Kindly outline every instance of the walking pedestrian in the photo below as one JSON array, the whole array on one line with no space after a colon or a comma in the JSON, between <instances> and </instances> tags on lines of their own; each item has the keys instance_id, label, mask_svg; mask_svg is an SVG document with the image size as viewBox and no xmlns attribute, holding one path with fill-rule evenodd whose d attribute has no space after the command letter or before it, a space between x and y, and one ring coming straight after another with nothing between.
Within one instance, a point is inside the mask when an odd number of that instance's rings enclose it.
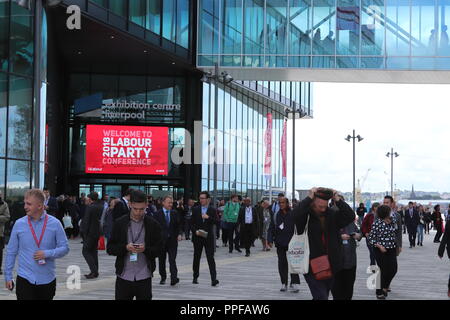
<instances>
[{"instance_id":1,"label":"walking pedestrian","mask_svg":"<svg viewBox=\"0 0 450 320\"><path fill-rule=\"evenodd\" d=\"M357 241L361 241L361 234L355 222L352 222L345 227L340 229L340 236L342 240L343 254L344 261L342 269L335 274L332 290L333 298L335 300L351 300L353 296L354 285L356 277L357 257L356 253Z\"/></svg>"},{"instance_id":2,"label":"walking pedestrian","mask_svg":"<svg viewBox=\"0 0 450 320\"><path fill-rule=\"evenodd\" d=\"M10 218L9 208L7 203L2 199L2 193L0 190L0 275L4 274L3 273L2 271L3 251L5 243L4 233L5 231L5 225L9 222Z\"/></svg>"},{"instance_id":3,"label":"walking pedestrian","mask_svg":"<svg viewBox=\"0 0 450 320\"><path fill-rule=\"evenodd\" d=\"M437 231L434 239L434 243L440 243L440 239L442 235L443 229L443 221L442 216L440 210L440 205L435 205L433 215L432 213L432 218L434 226L436 230Z\"/></svg>"},{"instance_id":4,"label":"walking pedestrian","mask_svg":"<svg viewBox=\"0 0 450 320\"><path fill-rule=\"evenodd\" d=\"M131 300L135 297L138 300L152 300L152 275L155 269L155 257L158 256L162 246L162 230L158 223L151 217L145 214L147 206L147 199L146 194L139 190L131 191L130 200L130 214L119 218L114 223L110 241L107 244L107 253L117 257L115 264L116 269L115 300Z\"/></svg>"},{"instance_id":5,"label":"walking pedestrian","mask_svg":"<svg viewBox=\"0 0 450 320\"><path fill-rule=\"evenodd\" d=\"M287 253L289 244L294 234L294 216L292 211L289 207L289 203L287 198L282 198L280 197L278 202L280 207L277 213L274 213L270 219L270 224L267 236L268 246L271 247L274 242L277 249L278 265L278 269L282 286L280 290L282 292L286 292L287 290L289 266L288 268ZM290 274L290 292L299 292L300 281L299 274ZM270 207L268 200L266 204Z\"/></svg>"},{"instance_id":6,"label":"walking pedestrian","mask_svg":"<svg viewBox=\"0 0 450 320\"><path fill-rule=\"evenodd\" d=\"M182 231L181 218L179 212L175 210L172 210L173 202L172 196L166 195L163 199L162 203L163 207L154 215L154 219L160 224L162 231L162 242L163 240L161 251L158 257L159 263L159 272L161 277L160 284L164 285L167 277L166 268L166 260L168 255L171 279L171 286L175 285L179 282L177 265L176 264L176 260L178 248L178 243L182 238Z\"/></svg>"},{"instance_id":7,"label":"walking pedestrian","mask_svg":"<svg viewBox=\"0 0 450 320\"><path fill-rule=\"evenodd\" d=\"M90 269L90 273L84 276L88 279L93 279L99 277L98 248L98 243L100 236L100 221L103 210L103 203L99 199L98 192L91 192L86 199L86 211L80 227L83 239L83 244L82 253Z\"/></svg>"},{"instance_id":8,"label":"walking pedestrian","mask_svg":"<svg viewBox=\"0 0 450 320\"><path fill-rule=\"evenodd\" d=\"M43 190L45 197L44 206L44 210L46 210L47 214L49 214L53 216L55 216L57 215L58 207L58 202L56 198L51 196L50 192L48 188L44 187Z\"/></svg>"},{"instance_id":9,"label":"walking pedestrian","mask_svg":"<svg viewBox=\"0 0 450 320\"><path fill-rule=\"evenodd\" d=\"M373 203L370 211L364 218L361 229L362 233L366 239L366 244L369 251L370 261L370 265L371 267L376 265L375 255L374 252L374 248L370 242L368 241L368 237L372 228L373 223L375 219L377 208L381 205L377 202L376 202L374 203ZM374 268L370 268L374 271L371 272L375 272Z\"/></svg>"},{"instance_id":10,"label":"walking pedestrian","mask_svg":"<svg viewBox=\"0 0 450 320\"><path fill-rule=\"evenodd\" d=\"M323 188L312 188L309 192L308 196L294 209L294 220L297 226L297 230L300 234L304 232L306 224L308 223L308 235L310 252L309 259L310 265L308 274L304 275L309 287L314 300L328 300L333 281L333 276L343 268L342 246L342 242L340 234L340 229L346 226L351 222L354 221L356 216L353 210L335 190ZM328 207L328 203L333 197L338 210L333 210Z\"/></svg>"},{"instance_id":11,"label":"walking pedestrian","mask_svg":"<svg viewBox=\"0 0 450 320\"><path fill-rule=\"evenodd\" d=\"M258 229L259 229L258 233L259 237L261 240L263 248L262 250L265 251L270 251L270 249L268 245L267 246L268 240L268 232L270 227L271 219L271 218L273 214L271 211L270 204L268 200L262 200L261 203L258 214L258 225L259 225Z\"/></svg>"},{"instance_id":12,"label":"walking pedestrian","mask_svg":"<svg viewBox=\"0 0 450 320\"><path fill-rule=\"evenodd\" d=\"M419 246L423 246L423 241L425 225L425 214L424 207L421 205L420 204L418 211L419 219L419 223L417 227L417 245Z\"/></svg>"},{"instance_id":13,"label":"walking pedestrian","mask_svg":"<svg viewBox=\"0 0 450 320\"><path fill-rule=\"evenodd\" d=\"M365 203L360 203L359 206L356 211L358 218L358 225L361 227L364 217L367 212L367 210L364 204Z\"/></svg>"},{"instance_id":14,"label":"walking pedestrian","mask_svg":"<svg viewBox=\"0 0 450 320\"><path fill-rule=\"evenodd\" d=\"M381 279L381 288L376 290L377 299L385 299L388 295L388 291L391 282L397 272L397 260L396 239L397 225L394 218L390 216L391 208L385 205L381 205L377 210L377 217L374 222L372 229L369 235L369 241L374 247L374 251L377 263L380 269Z\"/></svg>"},{"instance_id":15,"label":"walking pedestrian","mask_svg":"<svg viewBox=\"0 0 450 320\"><path fill-rule=\"evenodd\" d=\"M195 202L193 199L189 199L188 202L188 203L185 207L185 238L186 240L190 240L191 228L192 208L193 209Z\"/></svg>"},{"instance_id":16,"label":"walking pedestrian","mask_svg":"<svg viewBox=\"0 0 450 320\"><path fill-rule=\"evenodd\" d=\"M442 238L442 240L439 246L438 252L438 256L442 259L444 254L445 249L447 250L447 254L449 259L450 259L450 226L446 226L444 235ZM449 274L448 289L448 296L450 299L450 276Z\"/></svg>"},{"instance_id":17,"label":"walking pedestrian","mask_svg":"<svg viewBox=\"0 0 450 320\"><path fill-rule=\"evenodd\" d=\"M199 194L200 206L194 207L192 213L192 219L191 217L193 235L192 240L194 246L193 269L193 283L198 284L200 261L203 249L204 247L208 263L211 279L211 285L215 286L219 284L219 280L217 280L216 264L214 258L214 241L213 226L217 219L216 209L209 206L211 200L208 192L204 191Z\"/></svg>"},{"instance_id":18,"label":"walking pedestrian","mask_svg":"<svg viewBox=\"0 0 450 320\"><path fill-rule=\"evenodd\" d=\"M227 225L228 235L229 249L229 253L232 253L233 249L233 244L236 251L241 252L239 245L239 233L238 226L237 222L240 209L239 199L237 195L231 195L230 200L225 206L224 211L223 218Z\"/></svg>"},{"instance_id":19,"label":"walking pedestrian","mask_svg":"<svg viewBox=\"0 0 450 320\"><path fill-rule=\"evenodd\" d=\"M417 231L420 219L418 211L413 206L413 202L409 202L408 207L405 212L405 223L407 228L410 247L408 248L412 248L415 247L415 243Z\"/></svg>"},{"instance_id":20,"label":"walking pedestrian","mask_svg":"<svg viewBox=\"0 0 450 320\"><path fill-rule=\"evenodd\" d=\"M102 231L105 238L107 242L109 242L111 238L112 234L113 224L113 212L115 205L120 202L120 200L115 198L114 199L112 198L109 203L109 206L106 212L105 211L105 216L103 222L103 226Z\"/></svg>"},{"instance_id":21,"label":"walking pedestrian","mask_svg":"<svg viewBox=\"0 0 450 320\"><path fill-rule=\"evenodd\" d=\"M238 222L240 230L240 240L241 242L240 247L245 248L246 252L246 257L250 257L250 248L253 242L257 238L258 218L256 209L252 207L251 202L251 198L247 196L244 200L244 205L241 207L238 218Z\"/></svg>"},{"instance_id":22,"label":"walking pedestrian","mask_svg":"<svg viewBox=\"0 0 450 320\"><path fill-rule=\"evenodd\" d=\"M5 272L6 288L12 291L14 287L13 278L13 271L17 256L19 256L16 284L16 295L18 300L53 300L56 290L55 260L64 256L69 252L68 240L60 221L45 212L45 196L42 190L32 189L25 193L25 203L24 208L27 215L19 219L15 222L7 248L5 267Z\"/></svg>"},{"instance_id":23,"label":"walking pedestrian","mask_svg":"<svg viewBox=\"0 0 450 320\"><path fill-rule=\"evenodd\" d=\"M274 214L278 213L278 212L280 209L280 203L279 205L280 200L284 198L284 193L280 193L279 192L278 197L276 201L275 200L271 207L272 211Z\"/></svg>"},{"instance_id":24,"label":"walking pedestrian","mask_svg":"<svg viewBox=\"0 0 450 320\"><path fill-rule=\"evenodd\" d=\"M430 225L432 221L432 216L429 207L425 207L424 219L425 225L425 234L429 234L430 232Z\"/></svg>"},{"instance_id":25,"label":"walking pedestrian","mask_svg":"<svg viewBox=\"0 0 450 320\"><path fill-rule=\"evenodd\" d=\"M222 199L219 204L219 206L217 210L219 220L217 224L217 229L220 229L222 237L221 238L223 247L227 247L228 243L228 231L226 228L226 223L223 216L225 207L225 200ZM217 239L219 239L219 234L218 232Z\"/></svg>"},{"instance_id":26,"label":"walking pedestrian","mask_svg":"<svg viewBox=\"0 0 450 320\"><path fill-rule=\"evenodd\" d=\"M113 221L115 221L121 217L122 216L124 216L129 215L130 211L129 203L131 195L133 189L129 188L130 189L127 189L123 196L120 200L120 202L115 205L113 212Z\"/></svg>"}]
</instances>

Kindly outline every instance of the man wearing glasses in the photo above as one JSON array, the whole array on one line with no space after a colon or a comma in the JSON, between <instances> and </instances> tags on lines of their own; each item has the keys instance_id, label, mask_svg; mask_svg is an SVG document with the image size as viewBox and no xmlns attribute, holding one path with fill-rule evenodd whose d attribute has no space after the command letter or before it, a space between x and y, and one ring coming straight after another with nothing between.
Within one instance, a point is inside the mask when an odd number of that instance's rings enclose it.
<instances>
[{"instance_id":1,"label":"man wearing glasses","mask_svg":"<svg viewBox=\"0 0 450 320\"><path fill-rule=\"evenodd\" d=\"M217 220L217 213L215 208L209 206L210 202L210 196L208 192L205 191L200 193L199 199L200 201L200 206L194 207L192 210L192 216L191 221L193 233L192 240L194 247L193 270L193 283L198 284L200 261L203 249L204 247L211 276L212 286L216 286L220 282L217 280L216 267L214 257L214 238L213 227Z\"/></svg>"}]
</instances>

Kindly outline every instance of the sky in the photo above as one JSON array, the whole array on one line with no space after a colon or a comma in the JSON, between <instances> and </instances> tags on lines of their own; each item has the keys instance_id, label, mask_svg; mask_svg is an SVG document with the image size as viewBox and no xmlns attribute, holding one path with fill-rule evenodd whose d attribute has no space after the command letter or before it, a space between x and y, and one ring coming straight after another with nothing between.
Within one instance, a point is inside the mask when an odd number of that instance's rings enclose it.
<instances>
[{"instance_id":1,"label":"sky","mask_svg":"<svg viewBox=\"0 0 450 320\"><path fill-rule=\"evenodd\" d=\"M394 188L402 190L411 190L413 184L415 190L434 192L450 192L450 147L448 143L450 135L450 85L432 85L329 83L313 83L313 101L314 119L296 120L295 183L296 189L308 189L315 186L331 187L343 192L352 192L352 142L346 142L345 137L352 134L353 129L365 139L356 143L356 179L362 179L368 173L366 181L362 185L362 192L384 192L390 190L391 160L385 155L393 148L399 155L394 161ZM292 148L292 119L288 124L288 169L288 190L292 190Z\"/></svg>"}]
</instances>

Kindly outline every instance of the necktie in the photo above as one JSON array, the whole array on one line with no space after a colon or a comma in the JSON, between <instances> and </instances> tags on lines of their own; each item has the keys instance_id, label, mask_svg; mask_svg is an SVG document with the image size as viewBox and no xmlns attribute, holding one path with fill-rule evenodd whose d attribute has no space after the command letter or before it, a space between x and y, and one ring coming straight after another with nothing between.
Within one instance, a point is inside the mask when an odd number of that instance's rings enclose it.
<instances>
[{"instance_id":1,"label":"necktie","mask_svg":"<svg viewBox=\"0 0 450 320\"><path fill-rule=\"evenodd\" d=\"M165 210L166 222L168 227L170 224L170 218L169 211Z\"/></svg>"}]
</instances>

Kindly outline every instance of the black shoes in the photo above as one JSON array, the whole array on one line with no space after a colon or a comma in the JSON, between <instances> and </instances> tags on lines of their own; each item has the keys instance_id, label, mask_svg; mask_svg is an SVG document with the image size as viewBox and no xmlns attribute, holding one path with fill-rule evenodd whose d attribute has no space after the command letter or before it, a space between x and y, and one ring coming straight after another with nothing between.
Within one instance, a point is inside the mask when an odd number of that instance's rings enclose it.
<instances>
[{"instance_id":1,"label":"black shoes","mask_svg":"<svg viewBox=\"0 0 450 320\"><path fill-rule=\"evenodd\" d=\"M250 256L250 252L248 251L247 251L245 256L248 257Z\"/></svg>"},{"instance_id":2,"label":"black shoes","mask_svg":"<svg viewBox=\"0 0 450 320\"><path fill-rule=\"evenodd\" d=\"M194 284L198 284L198 279L196 278L194 278L192 283Z\"/></svg>"},{"instance_id":3,"label":"black shoes","mask_svg":"<svg viewBox=\"0 0 450 320\"><path fill-rule=\"evenodd\" d=\"M91 273L87 275L84 275L86 279L94 279L98 277L100 275L97 273Z\"/></svg>"},{"instance_id":4,"label":"black shoes","mask_svg":"<svg viewBox=\"0 0 450 320\"><path fill-rule=\"evenodd\" d=\"M160 285L164 285L166 281L166 279L161 279L160 284Z\"/></svg>"},{"instance_id":5,"label":"black shoes","mask_svg":"<svg viewBox=\"0 0 450 320\"><path fill-rule=\"evenodd\" d=\"M237 250L240 254L241 253L243 252L238 248L236 248L236 252Z\"/></svg>"},{"instance_id":6,"label":"black shoes","mask_svg":"<svg viewBox=\"0 0 450 320\"><path fill-rule=\"evenodd\" d=\"M217 280L212 281L211 285L215 287L215 286L219 284L219 280L215 279Z\"/></svg>"},{"instance_id":7,"label":"black shoes","mask_svg":"<svg viewBox=\"0 0 450 320\"><path fill-rule=\"evenodd\" d=\"M179 278L175 278L177 279L172 279L170 285L173 286L177 284L178 282L179 284Z\"/></svg>"}]
</instances>

